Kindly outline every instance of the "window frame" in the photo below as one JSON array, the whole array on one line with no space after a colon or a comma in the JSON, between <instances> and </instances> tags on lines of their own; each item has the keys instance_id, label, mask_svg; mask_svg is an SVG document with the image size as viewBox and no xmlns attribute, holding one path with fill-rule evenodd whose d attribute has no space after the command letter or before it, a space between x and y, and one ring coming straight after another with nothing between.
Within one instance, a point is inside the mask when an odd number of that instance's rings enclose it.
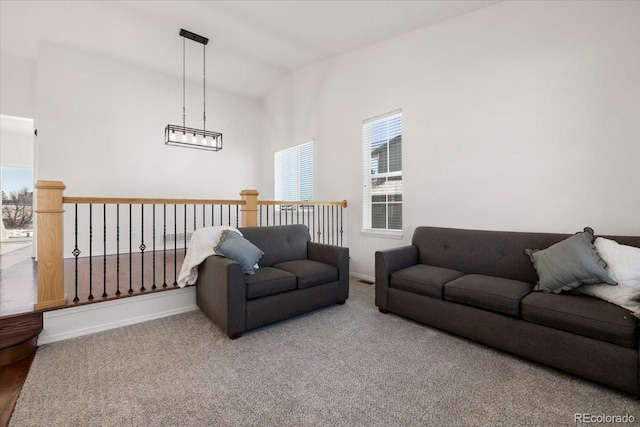
<instances>
[{"instance_id":1,"label":"window frame","mask_svg":"<svg viewBox=\"0 0 640 427\"><path fill-rule=\"evenodd\" d=\"M373 181L377 179L384 179L387 183L391 179L400 177L403 182L402 153L402 139L403 135L402 126L402 110L398 109L381 115L367 119L362 122L363 175L363 196L362 225L361 234L367 236L395 238L403 238L403 225L404 183L400 188L400 200L390 200L390 195L388 187L384 194L385 198L384 202L373 202ZM387 130L386 141L378 148L386 146L387 155L385 172L373 172L376 163L373 159L372 152L372 129L374 125L383 122L387 122ZM385 228L374 227L373 214L375 205L385 205ZM400 166L398 170L392 171L392 155L390 143L395 137L400 137L398 149ZM389 213L391 205L400 207L400 228L389 228L390 217ZM399 133L390 138L389 125L399 118Z\"/></svg>"}]
</instances>

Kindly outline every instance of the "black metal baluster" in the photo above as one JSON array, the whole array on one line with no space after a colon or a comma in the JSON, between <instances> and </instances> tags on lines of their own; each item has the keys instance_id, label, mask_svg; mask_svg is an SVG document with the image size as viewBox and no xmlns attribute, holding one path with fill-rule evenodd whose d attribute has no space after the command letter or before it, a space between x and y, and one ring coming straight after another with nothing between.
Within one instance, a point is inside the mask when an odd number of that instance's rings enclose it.
<instances>
[{"instance_id":1,"label":"black metal baluster","mask_svg":"<svg viewBox=\"0 0 640 427\"><path fill-rule=\"evenodd\" d=\"M153 204L152 207L153 220L152 229L153 237L152 266L153 270L152 279L152 289L155 290L157 289L156 282L156 215L155 204Z\"/></svg>"},{"instance_id":2,"label":"black metal baluster","mask_svg":"<svg viewBox=\"0 0 640 427\"><path fill-rule=\"evenodd\" d=\"M316 230L316 215L315 211L316 209L316 205L312 205L311 208L311 218L310 223L313 230L312 233L310 229L310 232L312 239L317 239ZM316 241L318 240L313 240Z\"/></svg>"},{"instance_id":3,"label":"black metal baluster","mask_svg":"<svg viewBox=\"0 0 640 427\"><path fill-rule=\"evenodd\" d=\"M116 259L117 263L117 278L116 276L117 287L116 296L121 296L120 285L120 254L119 250L120 238L120 221L119 208L119 204L116 205L117 217L116 231L117 247L117 255Z\"/></svg>"},{"instance_id":4,"label":"black metal baluster","mask_svg":"<svg viewBox=\"0 0 640 427\"><path fill-rule=\"evenodd\" d=\"M266 209L266 226L269 226L270 222L269 221L269 207L267 204Z\"/></svg>"},{"instance_id":5,"label":"black metal baluster","mask_svg":"<svg viewBox=\"0 0 640 427\"><path fill-rule=\"evenodd\" d=\"M316 227L315 226L315 217L316 219L315 210L315 205L312 205L312 215L311 222L313 229L313 233L312 231L311 236L315 236Z\"/></svg>"},{"instance_id":6,"label":"black metal baluster","mask_svg":"<svg viewBox=\"0 0 640 427\"><path fill-rule=\"evenodd\" d=\"M90 271L89 278L89 293L88 300L93 300L94 298L92 292L92 275L93 271L92 264L92 241L93 237L92 216L92 204L89 204L89 215L90 219L89 232L89 267Z\"/></svg>"},{"instance_id":7,"label":"black metal baluster","mask_svg":"<svg viewBox=\"0 0 640 427\"><path fill-rule=\"evenodd\" d=\"M205 215L205 206L203 203L202 208L202 227L204 228L206 226Z\"/></svg>"},{"instance_id":8,"label":"black metal baluster","mask_svg":"<svg viewBox=\"0 0 640 427\"><path fill-rule=\"evenodd\" d=\"M320 238L322 233L321 232L321 211L320 206L318 206L317 225L317 229L316 234L317 232L317 242L319 243L321 242Z\"/></svg>"},{"instance_id":9,"label":"black metal baluster","mask_svg":"<svg viewBox=\"0 0 640 427\"><path fill-rule=\"evenodd\" d=\"M302 220L301 224L306 225L307 225L306 222L305 218L306 210L306 206L304 205L300 205L299 208L302 213L301 214Z\"/></svg>"},{"instance_id":10,"label":"black metal baluster","mask_svg":"<svg viewBox=\"0 0 640 427\"><path fill-rule=\"evenodd\" d=\"M184 219L183 223L184 233L184 254L186 257L187 243L187 206L185 203L184 208Z\"/></svg>"},{"instance_id":11,"label":"black metal baluster","mask_svg":"<svg viewBox=\"0 0 640 427\"><path fill-rule=\"evenodd\" d=\"M331 224L330 228L331 232L331 244L335 244L334 236L333 231L335 228L337 231L337 227L335 227L335 206L332 205L331 208Z\"/></svg>"},{"instance_id":12,"label":"black metal baluster","mask_svg":"<svg viewBox=\"0 0 640 427\"><path fill-rule=\"evenodd\" d=\"M165 288L167 287L166 278L166 204L164 204L163 207L163 283L162 287Z\"/></svg>"},{"instance_id":13,"label":"black metal baluster","mask_svg":"<svg viewBox=\"0 0 640 427\"><path fill-rule=\"evenodd\" d=\"M133 255L132 250L132 204L129 204L129 288L128 292L129 294L133 293L132 282L132 259Z\"/></svg>"},{"instance_id":14,"label":"black metal baluster","mask_svg":"<svg viewBox=\"0 0 640 427\"><path fill-rule=\"evenodd\" d=\"M219 205L220 215L220 225L223 225L223 205L221 204Z\"/></svg>"},{"instance_id":15,"label":"black metal baluster","mask_svg":"<svg viewBox=\"0 0 640 427\"><path fill-rule=\"evenodd\" d=\"M262 205L260 205L258 209L259 211L259 226L262 226Z\"/></svg>"},{"instance_id":16,"label":"black metal baluster","mask_svg":"<svg viewBox=\"0 0 640 427\"><path fill-rule=\"evenodd\" d=\"M330 206L326 206L327 212L327 216L325 221L326 225L327 235L326 233L327 244L331 244L332 234L332 230L331 225L332 227L331 219L332 221L331 211L332 207Z\"/></svg>"},{"instance_id":17,"label":"black metal baluster","mask_svg":"<svg viewBox=\"0 0 640 427\"><path fill-rule=\"evenodd\" d=\"M215 220L214 215L215 217L214 212L214 204L212 204L211 207L211 225L212 227L215 225L214 218Z\"/></svg>"},{"instance_id":18,"label":"black metal baluster","mask_svg":"<svg viewBox=\"0 0 640 427\"><path fill-rule=\"evenodd\" d=\"M78 258L81 252L78 248L78 206L79 205L75 204L74 230L75 240L75 244L74 249L72 252L75 258L75 277L74 281L75 287L75 296L73 302L79 302L78 293Z\"/></svg>"},{"instance_id":19,"label":"black metal baluster","mask_svg":"<svg viewBox=\"0 0 640 427\"><path fill-rule=\"evenodd\" d=\"M231 226L231 205L227 205L228 207L228 225Z\"/></svg>"},{"instance_id":20,"label":"black metal baluster","mask_svg":"<svg viewBox=\"0 0 640 427\"><path fill-rule=\"evenodd\" d=\"M146 248L144 241L144 204L141 204L141 243L139 247L141 254L141 286L140 291L145 292L146 290L144 284L144 252Z\"/></svg>"},{"instance_id":21,"label":"black metal baluster","mask_svg":"<svg viewBox=\"0 0 640 427\"><path fill-rule=\"evenodd\" d=\"M343 246L343 206L340 206L340 246Z\"/></svg>"},{"instance_id":22,"label":"black metal baluster","mask_svg":"<svg viewBox=\"0 0 640 427\"><path fill-rule=\"evenodd\" d=\"M196 223L196 205L193 205L193 210L194 218L193 216L194 223L193 221L194 227L193 225L194 232L197 226ZM186 232L185 234L185 244L187 239L186 236Z\"/></svg>"},{"instance_id":23,"label":"black metal baluster","mask_svg":"<svg viewBox=\"0 0 640 427\"><path fill-rule=\"evenodd\" d=\"M323 238L322 243L326 243L326 228L327 220L326 205L323 205L323 223L322 221L323 227Z\"/></svg>"},{"instance_id":24,"label":"black metal baluster","mask_svg":"<svg viewBox=\"0 0 640 427\"><path fill-rule=\"evenodd\" d=\"M103 204L103 291L102 298L106 298L108 296L106 291L107 281L107 277L106 273L107 269L106 267L107 259L107 243L106 235L107 237L106 216L106 204Z\"/></svg>"},{"instance_id":25,"label":"black metal baluster","mask_svg":"<svg viewBox=\"0 0 640 427\"><path fill-rule=\"evenodd\" d=\"M177 204L174 204L174 279L173 286L177 286Z\"/></svg>"},{"instance_id":26,"label":"black metal baluster","mask_svg":"<svg viewBox=\"0 0 640 427\"><path fill-rule=\"evenodd\" d=\"M239 227L239 205L236 205L236 228Z\"/></svg>"}]
</instances>

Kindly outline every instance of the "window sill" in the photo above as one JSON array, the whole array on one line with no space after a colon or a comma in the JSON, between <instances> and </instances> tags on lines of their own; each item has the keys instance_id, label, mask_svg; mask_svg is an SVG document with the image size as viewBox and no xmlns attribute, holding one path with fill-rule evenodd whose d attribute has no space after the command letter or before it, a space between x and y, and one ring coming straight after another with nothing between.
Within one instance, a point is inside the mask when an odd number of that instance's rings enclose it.
<instances>
[{"instance_id":1,"label":"window sill","mask_svg":"<svg viewBox=\"0 0 640 427\"><path fill-rule=\"evenodd\" d=\"M361 230L361 235L367 237L374 237L399 240L403 238L403 231L399 230L378 230L369 229L365 230Z\"/></svg>"}]
</instances>

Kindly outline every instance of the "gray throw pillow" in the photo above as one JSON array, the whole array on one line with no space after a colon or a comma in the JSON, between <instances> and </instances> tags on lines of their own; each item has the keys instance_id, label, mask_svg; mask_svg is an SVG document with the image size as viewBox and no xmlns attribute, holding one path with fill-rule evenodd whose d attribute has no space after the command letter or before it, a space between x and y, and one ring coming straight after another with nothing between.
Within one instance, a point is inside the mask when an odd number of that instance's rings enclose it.
<instances>
[{"instance_id":1,"label":"gray throw pillow","mask_svg":"<svg viewBox=\"0 0 640 427\"><path fill-rule=\"evenodd\" d=\"M254 267L258 261L264 254L264 252L247 240L247 239L235 232L230 230L225 230L221 235L219 243L215 248L216 254L222 255L239 263L244 274L254 274Z\"/></svg>"},{"instance_id":2,"label":"gray throw pillow","mask_svg":"<svg viewBox=\"0 0 640 427\"><path fill-rule=\"evenodd\" d=\"M605 283L611 285L617 285L616 281L611 278L606 269L607 264L599 255L593 243L593 230L587 227L584 231L576 234L543 250L533 249L526 249L525 252L531 259L539 277L539 281L534 288L535 291L558 293L576 288L584 284L590 284Z\"/></svg>"}]
</instances>

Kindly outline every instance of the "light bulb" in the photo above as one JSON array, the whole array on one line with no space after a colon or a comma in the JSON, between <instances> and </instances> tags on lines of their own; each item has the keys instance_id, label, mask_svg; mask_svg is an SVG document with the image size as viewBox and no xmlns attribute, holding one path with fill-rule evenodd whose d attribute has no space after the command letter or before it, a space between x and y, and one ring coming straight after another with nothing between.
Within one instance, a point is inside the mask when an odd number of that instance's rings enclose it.
<instances>
[{"instance_id":1,"label":"light bulb","mask_svg":"<svg viewBox=\"0 0 640 427\"><path fill-rule=\"evenodd\" d=\"M186 134L183 133L182 137L181 138L182 142L186 142Z\"/></svg>"},{"instance_id":2,"label":"light bulb","mask_svg":"<svg viewBox=\"0 0 640 427\"><path fill-rule=\"evenodd\" d=\"M176 135L175 132L172 132L170 136L170 137L171 140L175 140L176 139Z\"/></svg>"},{"instance_id":3,"label":"light bulb","mask_svg":"<svg viewBox=\"0 0 640 427\"><path fill-rule=\"evenodd\" d=\"M195 143L193 144L197 143L197 138L195 134L194 135L192 139L192 143Z\"/></svg>"},{"instance_id":4,"label":"light bulb","mask_svg":"<svg viewBox=\"0 0 640 427\"><path fill-rule=\"evenodd\" d=\"M206 146L207 144L208 146L208 141L206 137L207 136L203 136L202 140L202 144Z\"/></svg>"}]
</instances>

